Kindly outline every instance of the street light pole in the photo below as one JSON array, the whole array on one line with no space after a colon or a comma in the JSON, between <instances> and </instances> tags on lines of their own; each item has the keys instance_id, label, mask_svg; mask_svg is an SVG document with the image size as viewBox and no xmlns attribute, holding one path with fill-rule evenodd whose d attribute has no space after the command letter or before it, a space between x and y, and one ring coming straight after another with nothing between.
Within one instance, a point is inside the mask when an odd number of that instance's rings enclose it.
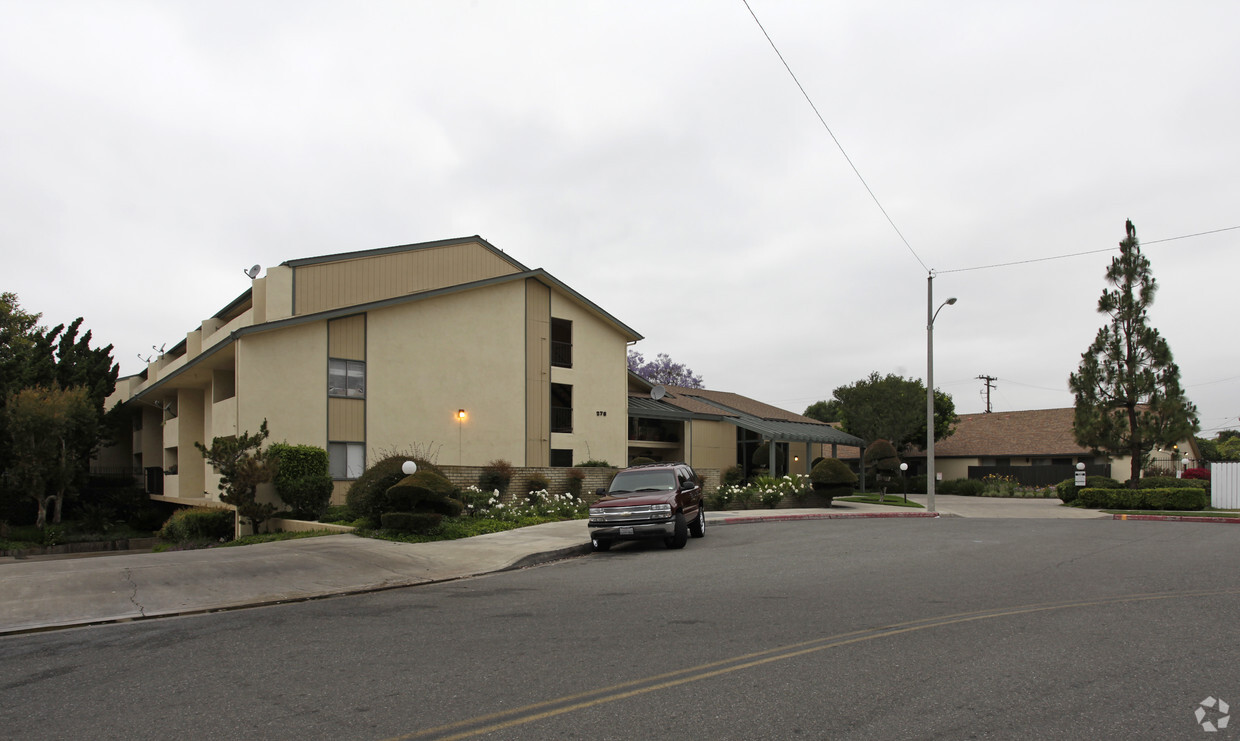
<instances>
[{"instance_id":1,"label":"street light pole","mask_svg":"<svg viewBox=\"0 0 1240 741\"><path fill-rule=\"evenodd\" d=\"M926 446L927 462L927 508L930 513L935 513L935 487L936 479L934 453L935 431L934 417L933 348L933 327L938 312L944 306L956 303L956 297L949 298L935 310L933 300L933 272L928 276L927 291L927 440Z\"/></svg>"}]
</instances>

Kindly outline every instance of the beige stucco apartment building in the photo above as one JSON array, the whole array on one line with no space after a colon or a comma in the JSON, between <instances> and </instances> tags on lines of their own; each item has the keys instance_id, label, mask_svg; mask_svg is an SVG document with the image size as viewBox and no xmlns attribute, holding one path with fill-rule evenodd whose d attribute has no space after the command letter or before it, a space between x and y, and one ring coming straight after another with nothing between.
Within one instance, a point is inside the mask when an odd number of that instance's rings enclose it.
<instances>
[{"instance_id":1,"label":"beige stucco apartment building","mask_svg":"<svg viewBox=\"0 0 1240 741\"><path fill-rule=\"evenodd\" d=\"M627 460L627 346L642 336L543 270L527 268L478 236L464 238L290 260L251 280L251 286L140 373L120 380L110 404L125 402L133 415L133 438L105 451L106 464L144 469L168 501L191 503L217 498L218 479L194 446L217 437L257 431L266 419L272 440L327 448L339 502L348 484L376 457L386 452L420 452L445 465L479 465L502 458L517 466L570 466L592 457L615 462Z\"/></svg>"}]
</instances>

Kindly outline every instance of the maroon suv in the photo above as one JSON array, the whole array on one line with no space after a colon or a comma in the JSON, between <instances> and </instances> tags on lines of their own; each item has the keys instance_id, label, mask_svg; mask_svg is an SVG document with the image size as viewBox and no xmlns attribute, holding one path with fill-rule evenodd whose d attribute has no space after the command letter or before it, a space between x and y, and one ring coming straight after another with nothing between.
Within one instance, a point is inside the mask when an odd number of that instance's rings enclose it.
<instances>
[{"instance_id":1,"label":"maroon suv","mask_svg":"<svg viewBox=\"0 0 1240 741\"><path fill-rule=\"evenodd\" d=\"M669 549L683 548L689 536L700 538L706 533L701 480L691 467L683 463L659 463L631 467L618 472L607 489L596 490L601 498L590 506L588 526L594 551L607 551L615 540L661 538Z\"/></svg>"}]
</instances>

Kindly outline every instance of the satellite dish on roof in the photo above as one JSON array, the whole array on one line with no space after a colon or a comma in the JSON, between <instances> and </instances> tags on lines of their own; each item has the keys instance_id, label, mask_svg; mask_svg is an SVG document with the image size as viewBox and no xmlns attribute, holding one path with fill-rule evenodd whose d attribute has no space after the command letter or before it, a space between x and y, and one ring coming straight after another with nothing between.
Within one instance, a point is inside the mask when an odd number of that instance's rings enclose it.
<instances>
[{"instance_id":1,"label":"satellite dish on roof","mask_svg":"<svg viewBox=\"0 0 1240 741\"><path fill-rule=\"evenodd\" d=\"M653 400L661 400L666 394L666 388L661 385L656 385L651 390L650 395Z\"/></svg>"},{"instance_id":2,"label":"satellite dish on roof","mask_svg":"<svg viewBox=\"0 0 1240 741\"><path fill-rule=\"evenodd\" d=\"M243 271L250 279L254 279L258 274L261 270L261 266L259 264L255 264L250 268Z\"/></svg>"}]
</instances>

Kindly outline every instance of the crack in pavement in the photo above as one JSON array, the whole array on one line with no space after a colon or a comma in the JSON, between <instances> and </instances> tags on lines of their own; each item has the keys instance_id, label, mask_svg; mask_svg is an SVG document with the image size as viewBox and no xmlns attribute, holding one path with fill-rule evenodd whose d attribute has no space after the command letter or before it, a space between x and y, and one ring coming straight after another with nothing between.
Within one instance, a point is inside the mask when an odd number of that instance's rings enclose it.
<instances>
[{"instance_id":1,"label":"crack in pavement","mask_svg":"<svg viewBox=\"0 0 1240 741\"><path fill-rule=\"evenodd\" d=\"M137 608L141 617L146 617L143 606L136 600L138 586L132 577L131 569L127 568L123 570L125 579L133 588L130 598L131 603Z\"/></svg>"}]
</instances>

